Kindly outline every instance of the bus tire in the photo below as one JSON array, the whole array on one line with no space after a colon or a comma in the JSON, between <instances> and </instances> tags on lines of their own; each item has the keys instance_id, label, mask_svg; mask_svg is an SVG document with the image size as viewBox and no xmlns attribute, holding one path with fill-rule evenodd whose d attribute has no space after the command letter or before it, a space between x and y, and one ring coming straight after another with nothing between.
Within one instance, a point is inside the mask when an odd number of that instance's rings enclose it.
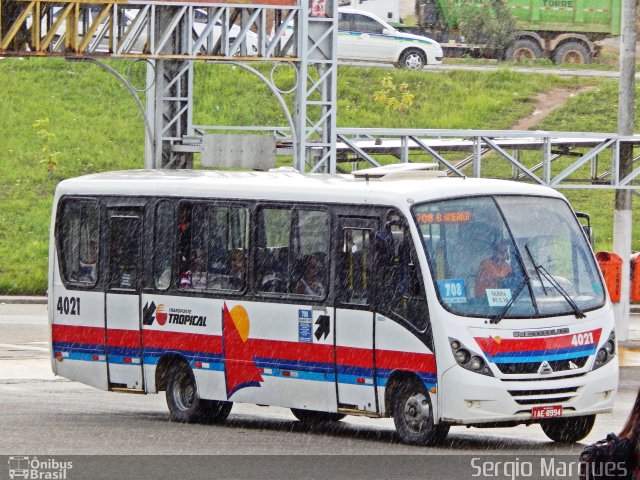
<instances>
[{"instance_id":1,"label":"bus tire","mask_svg":"<svg viewBox=\"0 0 640 480\"><path fill-rule=\"evenodd\" d=\"M346 416L343 414L308 410L292 408L290 409L292 414L302 423L311 425L325 423L333 423L341 420Z\"/></svg>"},{"instance_id":2,"label":"bus tire","mask_svg":"<svg viewBox=\"0 0 640 480\"><path fill-rule=\"evenodd\" d=\"M435 426L430 397L422 382L415 381L404 383L397 387L393 401L393 414L394 422L398 436L403 443L414 445L434 445L444 440L449 430L449 425L440 424Z\"/></svg>"},{"instance_id":3,"label":"bus tire","mask_svg":"<svg viewBox=\"0 0 640 480\"><path fill-rule=\"evenodd\" d=\"M541 46L535 40L524 38L515 40L513 44L507 49L504 56L506 61L517 61L515 62L534 60L543 57L543 52Z\"/></svg>"},{"instance_id":4,"label":"bus tire","mask_svg":"<svg viewBox=\"0 0 640 480\"><path fill-rule=\"evenodd\" d=\"M560 45L553 53L552 59L555 64L561 64L565 63L572 64L590 64L592 61L592 57L589 47L582 42L578 41L570 41Z\"/></svg>"},{"instance_id":5,"label":"bus tire","mask_svg":"<svg viewBox=\"0 0 640 480\"><path fill-rule=\"evenodd\" d=\"M194 423L206 420L210 412L208 401L200 399L197 390L197 386L194 375L190 367L184 364L178 364L171 367L168 373L168 378L166 390L166 399L170 414L171 421L182 423Z\"/></svg>"},{"instance_id":6,"label":"bus tire","mask_svg":"<svg viewBox=\"0 0 640 480\"><path fill-rule=\"evenodd\" d=\"M208 400L199 400L203 404L203 408L199 422L212 424L217 423L222 423L227 419L231 411L234 402Z\"/></svg>"},{"instance_id":7,"label":"bus tire","mask_svg":"<svg viewBox=\"0 0 640 480\"><path fill-rule=\"evenodd\" d=\"M397 66L402 69L417 70L421 70L426 66L427 62L425 54L421 51L415 48L411 48L404 51L401 55Z\"/></svg>"},{"instance_id":8,"label":"bus tire","mask_svg":"<svg viewBox=\"0 0 640 480\"><path fill-rule=\"evenodd\" d=\"M586 416L551 419L541 422L541 426L544 433L553 441L561 443L573 443L581 440L587 436L592 430L595 420L595 415L588 415Z\"/></svg>"}]
</instances>

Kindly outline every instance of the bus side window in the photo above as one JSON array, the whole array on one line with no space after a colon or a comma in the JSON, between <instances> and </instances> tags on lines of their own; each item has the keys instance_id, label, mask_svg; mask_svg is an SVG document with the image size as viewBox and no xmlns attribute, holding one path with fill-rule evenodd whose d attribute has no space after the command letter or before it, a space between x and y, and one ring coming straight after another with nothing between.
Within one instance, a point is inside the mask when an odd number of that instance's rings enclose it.
<instances>
[{"instance_id":1,"label":"bus side window","mask_svg":"<svg viewBox=\"0 0 640 480\"><path fill-rule=\"evenodd\" d=\"M213 289L238 291L244 289L246 274L248 216L246 208L225 206L212 206L208 211L207 260L207 273L206 288Z\"/></svg>"},{"instance_id":2,"label":"bus side window","mask_svg":"<svg viewBox=\"0 0 640 480\"><path fill-rule=\"evenodd\" d=\"M261 208L258 213L258 239L255 257L256 271L256 291L263 292L286 293L288 289L289 255L289 246L291 230L292 210L281 208Z\"/></svg>"},{"instance_id":3,"label":"bus side window","mask_svg":"<svg viewBox=\"0 0 640 480\"><path fill-rule=\"evenodd\" d=\"M382 313L396 315L407 321L420 330L424 329L428 322L428 311L422 281L409 231L406 225L402 222L395 220L387 223L384 231L376 233L376 264L378 268L378 281L380 285L378 301L378 307Z\"/></svg>"},{"instance_id":4,"label":"bus side window","mask_svg":"<svg viewBox=\"0 0 640 480\"><path fill-rule=\"evenodd\" d=\"M342 295L342 303L361 305L368 305L370 301L370 293L372 285L373 257L373 251L371 243L372 230L357 228L345 228L342 234L342 245L340 259L340 280Z\"/></svg>"},{"instance_id":5,"label":"bus side window","mask_svg":"<svg viewBox=\"0 0 640 480\"><path fill-rule=\"evenodd\" d=\"M174 236L170 233L173 231L173 206L170 201L164 200L157 203L155 212L154 233L154 283L156 288L161 289L166 289L170 286L171 280L172 254Z\"/></svg>"},{"instance_id":6,"label":"bus side window","mask_svg":"<svg viewBox=\"0 0 640 480\"><path fill-rule=\"evenodd\" d=\"M66 282L88 286L96 284L98 276L97 268L99 264L99 208L97 202L86 200L65 200L61 207L56 235L59 258L62 271L62 275Z\"/></svg>"},{"instance_id":7,"label":"bus side window","mask_svg":"<svg viewBox=\"0 0 640 480\"><path fill-rule=\"evenodd\" d=\"M324 297L328 290L329 224L329 216L327 212L318 210L296 210L296 219L290 248L293 254L293 259L290 282L291 293L316 297Z\"/></svg>"}]
</instances>

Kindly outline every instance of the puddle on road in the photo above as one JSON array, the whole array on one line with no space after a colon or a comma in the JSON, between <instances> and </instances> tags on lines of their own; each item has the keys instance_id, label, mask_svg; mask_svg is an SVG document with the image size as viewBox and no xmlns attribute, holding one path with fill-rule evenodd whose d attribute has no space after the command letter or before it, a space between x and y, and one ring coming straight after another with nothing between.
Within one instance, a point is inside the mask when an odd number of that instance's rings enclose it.
<instances>
[{"instance_id":1,"label":"puddle on road","mask_svg":"<svg viewBox=\"0 0 640 480\"><path fill-rule=\"evenodd\" d=\"M636 349L628 349L620 346L619 353L619 361L621 366L640 366L640 350Z\"/></svg>"}]
</instances>

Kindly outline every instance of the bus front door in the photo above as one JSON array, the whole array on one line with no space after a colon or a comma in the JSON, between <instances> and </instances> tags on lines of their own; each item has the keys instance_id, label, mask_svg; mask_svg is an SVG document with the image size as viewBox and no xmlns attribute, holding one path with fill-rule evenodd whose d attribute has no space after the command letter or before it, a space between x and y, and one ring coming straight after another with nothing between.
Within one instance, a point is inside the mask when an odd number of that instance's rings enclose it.
<instances>
[{"instance_id":1,"label":"bus front door","mask_svg":"<svg viewBox=\"0 0 640 480\"><path fill-rule=\"evenodd\" d=\"M335 243L338 274L335 278L336 285L335 322L335 345L336 375L339 411L346 413L353 411L374 413L378 411L376 385L374 347L373 278L373 240L378 223L378 219L368 218L339 217L339 240Z\"/></svg>"},{"instance_id":2,"label":"bus front door","mask_svg":"<svg viewBox=\"0 0 640 480\"><path fill-rule=\"evenodd\" d=\"M110 208L108 212L109 232L108 236L109 266L109 275L106 296L106 331L109 390L144 391L140 318L140 296L142 269L142 238L143 215L142 208L126 208Z\"/></svg>"}]
</instances>

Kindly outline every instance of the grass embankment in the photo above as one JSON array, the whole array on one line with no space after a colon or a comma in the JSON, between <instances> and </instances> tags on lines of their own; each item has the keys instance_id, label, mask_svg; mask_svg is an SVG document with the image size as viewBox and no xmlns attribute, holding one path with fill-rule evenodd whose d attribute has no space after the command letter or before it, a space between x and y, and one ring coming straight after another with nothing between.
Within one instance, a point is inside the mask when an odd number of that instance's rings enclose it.
<instances>
[{"instance_id":1,"label":"grass embankment","mask_svg":"<svg viewBox=\"0 0 640 480\"><path fill-rule=\"evenodd\" d=\"M50 206L55 185L62 179L92 172L143 167L143 123L133 100L116 79L92 65L66 62L58 59L4 60L0 62L0 206L0 293L42 293L46 288L46 275ZM474 128L507 129L519 118L532 112L535 94L550 88L583 84L588 81L499 71L490 73L471 72L427 73L341 67L339 78L339 125L357 127ZM197 64L194 123L214 125L285 125L284 115L272 94L250 74L236 67ZM615 96L609 87L603 85L599 96L593 95L571 107L581 111L570 130L614 130L608 127L615 120ZM391 75L395 84L407 83L410 92L415 95L413 107L403 113L373 102L373 93L380 89L382 77ZM282 71L275 74L284 89L291 84L290 72ZM113 66L123 73L130 63L113 61ZM591 109L609 120L592 120ZM544 128L563 124L559 115ZM140 70L132 73L138 83L144 76ZM602 202L598 201L591 213L597 215ZM599 248L607 248L606 239L599 238ZM267 75L271 67L262 65L261 70ZM55 167L48 170L47 163Z\"/></svg>"}]
</instances>

